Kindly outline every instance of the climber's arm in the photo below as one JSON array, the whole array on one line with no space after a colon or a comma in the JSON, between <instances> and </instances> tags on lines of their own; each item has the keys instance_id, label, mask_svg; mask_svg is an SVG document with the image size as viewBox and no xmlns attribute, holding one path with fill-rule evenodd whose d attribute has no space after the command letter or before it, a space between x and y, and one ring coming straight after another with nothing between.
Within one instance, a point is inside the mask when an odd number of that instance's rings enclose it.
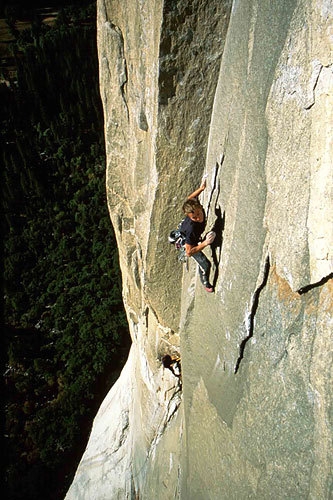
<instances>
[{"instance_id":1,"label":"climber's arm","mask_svg":"<svg viewBox=\"0 0 333 500\"><path fill-rule=\"evenodd\" d=\"M210 243L206 240L203 240L205 241L199 243L196 246L185 243L185 248L186 256L189 257L190 257L207 247Z\"/></svg>"},{"instance_id":2,"label":"climber's arm","mask_svg":"<svg viewBox=\"0 0 333 500\"><path fill-rule=\"evenodd\" d=\"M192 245L187 243L185 243L185 250L186 256L190 257L199 252L208 246L212 244L216 236L216 234L214 231L210 231L209 234L208 232L204 241L200 242L196 245Z\"/></svg>"},{"instance_id":3,"label":"climber's arm","mask_svg":"<svg viewBox=\"0 0 333 500\"><path fill-rule=\"evenodd\" d=\"M206 186L206 180L203 180L203 181L199 188L192 193L187 197L187 199L191 199L195 198L200 195L201 192L205 190Z\"/></svg>"}]
</instances>

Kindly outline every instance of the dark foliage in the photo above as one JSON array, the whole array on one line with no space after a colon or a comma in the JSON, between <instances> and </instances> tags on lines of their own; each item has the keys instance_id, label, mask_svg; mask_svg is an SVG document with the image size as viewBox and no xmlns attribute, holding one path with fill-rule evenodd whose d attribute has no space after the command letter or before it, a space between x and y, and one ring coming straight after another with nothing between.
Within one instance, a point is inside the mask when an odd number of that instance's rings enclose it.
<instances>
[{"instance_id":1,"label":"dark foliage","mask_svg":"<svg viewBox=\"0 0 333 500\"><path fill-rule=\"evenodd\" d=\"M0 87L2 160L2 204L4 325L3 332L5 410L5 465L7 498L31 500L63 498L70 483L86 442L92 418L107 390L117 377L127 355L129 338L122 300L117 248L106 205L104 146L102 112L99 94L94 5L85 10L65 9L52 28L39 23L17 35L14 52L18 71L18 85Z\"/></svg>"}]
</instances>

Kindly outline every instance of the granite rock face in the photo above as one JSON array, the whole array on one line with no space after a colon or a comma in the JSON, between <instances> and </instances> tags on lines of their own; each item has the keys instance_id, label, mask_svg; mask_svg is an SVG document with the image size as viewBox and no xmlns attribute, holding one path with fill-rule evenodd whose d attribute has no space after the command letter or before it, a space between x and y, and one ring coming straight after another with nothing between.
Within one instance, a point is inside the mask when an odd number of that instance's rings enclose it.
<instances>
[{"instance_id":1,"label":"granite rock face","mask_svg":"<svg viewBox=\"0 0 333 500\"><path fill-rule=\"evenodd\" d=\"M66 499L194 499L329 499L332 494L332 413L333 250L333 170L332 166L333 80L333 8L331 0L227 1L216 0L140 1L98 0L98 36L101 93L104 107L107 156L107 192L109 209L118 242L123 280L123 295L133 342L127 365L98 412L87 448ZM182 217L181 206L185 197L199 185L203 174L207 174L207 187L201 198L207 215L207 230L215 225L218 239L205 252L213 264L211 276L216 292L208 295L201 287L194 260L186 266L178 262L176 254L166 238ZM160 362L165 354L181 358L181 380Z\"/></svg>"}]
</instances>

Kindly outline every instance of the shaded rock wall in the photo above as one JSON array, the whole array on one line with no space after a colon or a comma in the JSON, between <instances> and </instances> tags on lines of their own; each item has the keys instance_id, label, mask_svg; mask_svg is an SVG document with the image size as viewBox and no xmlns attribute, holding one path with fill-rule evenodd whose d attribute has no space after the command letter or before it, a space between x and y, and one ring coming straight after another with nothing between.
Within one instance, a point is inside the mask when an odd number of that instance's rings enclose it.
<instances>
[{"instance_id":1,"label":"shaded rock wall","mask_svg":"<svg viewBox=\"0 0 333 500\"><path fill-rule=\"evenodd\" d=\"M333 79L332 32L333 6L329 0L229 1L125 2L102 0L98 1L98 36L101 88L105 117L108 203L119 246L124 298L133 343L126 367L96 416L90 439L67 498L182 498L186 499L255 498L329 498L331 493L332 447L331 395L332 375L331 337L333 284L332 123ZM211 260L215 294L207 294L200 285L192 260L187 268L178 262L167 242L168 233L181 218L180 207L185 196L199 185L203 172L208 175L207 189L201 198L208 216L208 228L215 224L219 232L215 246L204 251ZM161 364L161 357L167 353L182 356L182 382Z\"/></svg>"}]
</instances>

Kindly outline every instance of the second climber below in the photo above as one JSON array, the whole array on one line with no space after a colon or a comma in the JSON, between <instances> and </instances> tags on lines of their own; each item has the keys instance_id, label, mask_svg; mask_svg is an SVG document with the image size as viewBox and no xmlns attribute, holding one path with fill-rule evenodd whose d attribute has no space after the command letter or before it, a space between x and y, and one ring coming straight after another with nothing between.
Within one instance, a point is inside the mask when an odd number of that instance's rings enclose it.
<instances>
[{"instance_id":1,"label":"second climber below","mask_svg":"<svg viewBox=\"0 0 333 500\"><path fill-rule=\"evenodd\" d=\"M205 229L206 222L205 213L203 208L197 197L206 189L206 182L204 179L199 188L189 195L183 205L183 210L186 216L179 227L180 231L185 234L185 248L186 256L191 257L197 262L199 269L199 275L202 283L208 293L213 293L213 286L209 283L209 278L211 263L202 251L214 241L216 234L212 231L209 232L203 240L202 235Z\"/></svg>"}]
</instances>

